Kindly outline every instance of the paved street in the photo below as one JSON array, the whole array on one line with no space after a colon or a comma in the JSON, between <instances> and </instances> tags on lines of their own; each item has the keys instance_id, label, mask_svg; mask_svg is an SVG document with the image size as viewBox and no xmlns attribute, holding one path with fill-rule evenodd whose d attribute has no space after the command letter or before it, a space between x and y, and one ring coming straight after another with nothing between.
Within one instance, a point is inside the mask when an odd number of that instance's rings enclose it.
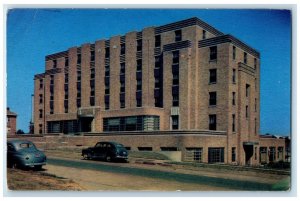
<instances>
[{"instance_id":1,"label":"paved street","mask_svg":"<svg viewBox=\"0 0 300 201\"><path fill-rule=\"evenodd\" d=\"M161 169L134 167L132 165L125 163L109 163L97 161L74 160L58 158L48 158L49 169L55 172L55 167L60 168L64 168L56 172L59 172L58 176L69 178L71 176L77 183L79 179L76 180L77 177L86 181L82 183L88 184L89 178L99 178L98 180L105 186L104 179L107 174L111 176L105 179L109 182L108 186L102 188L104 190L112 190L116 189L120 190L125 189L138 190L155 190L156 188L152 186L147 188L147 185L140 184L138 188L131 184L134 183L134 179L146 181L150 179L155 183L155 179L163 182L176 183L175 189L181 189L181 183L183 189L190 190L198 190L194 188L199 186L199 190L207 190L211 189L216 190L256 190L267 191L272 190L272 184L268 183L255 182L253 181L228 178L223 178L212 176L207 176L196 174L188 174L171 171L165 171ZM95 182L94 188L88 187L92 190L102 190L98 188ZM122 179L122 185L118 186L118 179ZM68 175L68 168L73 173ZM193 188L188 188L187 185L190 186L196 186ZM125 187L126 183L131 188ZM131 180L126 180L127 176ZM102 176L98 177L100 173ZM114 177L117 177L116 181Z\"/></svg>"}]
</instances>

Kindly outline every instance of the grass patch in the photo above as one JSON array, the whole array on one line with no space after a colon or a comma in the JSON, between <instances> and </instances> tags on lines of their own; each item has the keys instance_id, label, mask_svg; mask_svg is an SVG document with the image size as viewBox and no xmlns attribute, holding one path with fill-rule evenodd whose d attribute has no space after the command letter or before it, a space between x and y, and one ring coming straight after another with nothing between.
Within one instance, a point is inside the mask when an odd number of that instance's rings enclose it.
<instances>
[{"instance_id":1,"label":"grass patch","mask_svg":"<svg viewBox=\"0 0 300 201\"><path fill-rule=\"evenodd\" d=\"M285 179L284 179L280 181L272 186L272 190L277 191L286 191L290 190L290 183L291 185L290 181L290 177Z\"/></svg>"}]
</instances>

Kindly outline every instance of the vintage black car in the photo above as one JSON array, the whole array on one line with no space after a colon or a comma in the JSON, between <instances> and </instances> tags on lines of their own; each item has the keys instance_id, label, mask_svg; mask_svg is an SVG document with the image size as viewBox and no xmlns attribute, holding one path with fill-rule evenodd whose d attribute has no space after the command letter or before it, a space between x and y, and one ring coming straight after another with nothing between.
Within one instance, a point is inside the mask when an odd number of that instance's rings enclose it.
<instances>
[{"instance_id":1,"label":"vintage black car","mask_svg":"<svg viewBox=\"0 0 300 201\"><path fill-rule=\"evenodd\" d=\"M114 142L98 142L94 147L90 147L82 150L82 155L84 159L102 159L108 161L108 162L114 160L121 160L126 161L128 158L128 153L124 146L121 144Z\"/></svg>"},{"instance_id":2,"label":"vintage black car","mask_svg":"<svg viewBox=\"0 0 300 201\"><path fill-rule=\"evenodd\" d=\"M38 150L34 144L30 141L24 140L12 140L7 142L7 165L8 167L17 168L32 167L36 169L41 169L43 165L46 165L46 156L42 151Z\"/></svg>"}]
</instances>

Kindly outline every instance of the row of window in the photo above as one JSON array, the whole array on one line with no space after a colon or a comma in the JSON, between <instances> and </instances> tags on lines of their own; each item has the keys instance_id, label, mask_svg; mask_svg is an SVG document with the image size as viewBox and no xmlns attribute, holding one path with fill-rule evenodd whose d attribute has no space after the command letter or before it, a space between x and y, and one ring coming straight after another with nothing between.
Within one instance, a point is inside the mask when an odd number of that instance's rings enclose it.
<instances>
[{"instance_id":1,"label":"row of window","mask_svg":"<svg viewBox=\"0 0 300 201\"><path fill-rule=\"evenodd\" d=\"M190 147L192 148L187 147L185 153L184 160L186 161L199 162L203 162L203 148L201 147ZM224 163L224 147L213 147L215 148L209 147L208 150L208 162L211 163Z\"/></svg>"},{"instance_id":2,"label":"row of window","mask_svg":"<svg viewBox=\"0 0 300 201\"><path fill-rule=\"evenodd\" d=\"M217 60L217 46L211 46L210 49L210 61L214 61ZM232 51L232 59L235 60L236 58L236 48L237 47L233 46ZM248 63L248 55L245 51L243 57L243 63L246 64ZM257 67L257 60L255 57L253 61L254 65L254 69L258 68Z\"/></svg>"}]
</instances>

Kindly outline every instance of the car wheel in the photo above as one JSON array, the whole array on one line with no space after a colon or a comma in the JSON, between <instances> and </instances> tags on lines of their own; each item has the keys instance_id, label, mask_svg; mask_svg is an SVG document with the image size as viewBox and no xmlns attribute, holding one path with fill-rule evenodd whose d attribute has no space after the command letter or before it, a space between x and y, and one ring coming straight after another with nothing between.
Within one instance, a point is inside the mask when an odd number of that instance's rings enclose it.
<instances>
[{"instance_id":1,"label":"car wheel","mask_svg":"<svg viewBox=\"0 0 300 201\"><path fill-rule=\"evenodd\" d=\"M106 161L109 162L112 160L111 156L107 155L106 157Z\"/></svg>"},{"instance_id":2,"label":"car wheel","mask_svg":"<svg viewBox=\"0 0 300 201\"><path fill-rule=\"evenodd\" d=\"M87 155L87 159L92 159L92 157L91 153L88 153Z\"/></svg>"},{"instance_id":3,"label":"car wheel","mask_svg":"<svg viewBox=\"0 0 300 201\"><path fill-rule=\"evenodd\" d=\"M86 160L88 159L88 155L87 154L83 154L83 159Z\"/></svg>"}]
</instances>

